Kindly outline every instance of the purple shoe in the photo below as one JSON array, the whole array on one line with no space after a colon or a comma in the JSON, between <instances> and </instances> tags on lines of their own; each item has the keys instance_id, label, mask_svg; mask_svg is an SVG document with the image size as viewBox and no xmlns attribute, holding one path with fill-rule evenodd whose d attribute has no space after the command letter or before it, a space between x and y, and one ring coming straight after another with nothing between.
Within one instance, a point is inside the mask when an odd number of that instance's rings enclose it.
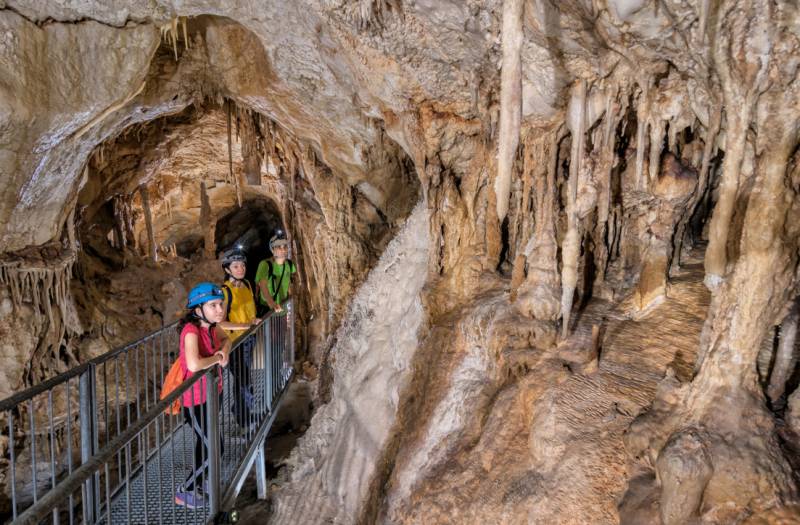
<instances>
[{"instance_id":1,"label":"purple shoe","mask_svg":"<svg viewBox=\"0 0 800 525\"><path fill-rule=\"evenodd\" d=\"M177 490L175 496L175 503L188 509L195 509L204 507L205 504L203 496L200 494L195 495L195 493L181 490Z\"/></svg>"}]
</instances>

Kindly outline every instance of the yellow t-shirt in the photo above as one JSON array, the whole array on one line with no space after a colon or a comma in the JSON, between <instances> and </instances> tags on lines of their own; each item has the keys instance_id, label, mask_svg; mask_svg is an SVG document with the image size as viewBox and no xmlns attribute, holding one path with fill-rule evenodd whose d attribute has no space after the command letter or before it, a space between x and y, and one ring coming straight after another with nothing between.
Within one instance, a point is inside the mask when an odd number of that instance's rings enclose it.
<instances>
[{"instance_id":1,"label":"yellow t-shirt","mask_svg":"<svg viewBox=\"0 0 800 525\"><path fill-rule=\"evenodd\" d=\"M253 293L246 284L240 287L235 287L230 280L224 282L226 283L224 288L226 299L227 300L229 292L231 296L231 304L227 319L230 323L251 323L256 317L256 308ZM226 331L232 342L239 336L245 332L244 330Z\"/></svg>"}]
</instances>

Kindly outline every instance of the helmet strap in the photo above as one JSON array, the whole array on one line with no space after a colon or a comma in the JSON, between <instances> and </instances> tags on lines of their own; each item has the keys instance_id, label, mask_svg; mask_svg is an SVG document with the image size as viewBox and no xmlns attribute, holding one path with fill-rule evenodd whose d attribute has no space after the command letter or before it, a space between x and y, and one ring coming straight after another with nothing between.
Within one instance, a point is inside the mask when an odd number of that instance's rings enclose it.
<instances>
[{"instance_id":1,"label":"helmet strap","mask_svg":"<svg viewBox=\"0 0 800 525\"><path fill-rule=\"evenodd\" d=\"M209 325L209 330L217 324L212 322L206 317L203 307L205 303L201 303L203 304L198 305L195 310L195 316L197 317ZM196 312L197 307L198 308L200 309L200 315L198 316Z\"/></svg>"}]
</instances>

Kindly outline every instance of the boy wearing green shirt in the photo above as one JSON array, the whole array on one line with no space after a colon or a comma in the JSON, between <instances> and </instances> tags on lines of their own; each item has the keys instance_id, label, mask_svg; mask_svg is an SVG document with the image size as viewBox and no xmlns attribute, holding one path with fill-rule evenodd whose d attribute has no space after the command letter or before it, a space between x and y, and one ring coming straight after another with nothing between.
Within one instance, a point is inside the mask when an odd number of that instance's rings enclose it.
<instances>
[{"instance_id":1,"label":"boy wearing green shirt","mask_svg":"<svg viewBox=\"0 0 800 525\"><path fill-rule=\"evenodd\" d=\"M259 303L278 313L283 313L283 305L290 296L290 285L292 276L297 270L295 265L288 257L288 241L282 231L278 231L270 240L269 244L273 257L269 259L261 261L258 267L255 280L259 289Z\"/></svg>"}]
</instances>

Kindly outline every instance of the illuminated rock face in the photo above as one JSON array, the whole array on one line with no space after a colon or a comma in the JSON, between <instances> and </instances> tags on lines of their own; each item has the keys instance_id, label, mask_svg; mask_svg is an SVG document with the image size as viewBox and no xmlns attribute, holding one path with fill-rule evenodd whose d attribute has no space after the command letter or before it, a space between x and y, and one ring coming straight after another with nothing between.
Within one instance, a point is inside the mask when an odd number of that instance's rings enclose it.
<instances>
[{"instance_id":1,"label":"illuminated rock face","mask_svg":"<svg viewBox=\"0 0 800 525\"><path fill-rule=\"evenodd\" d=\"M4 0L0 2L0 300L2 396L27 386L177 315L186 288L201 278L219 279L217 252L238 239L250 239L255 252L278 225L290 230L299 267L301 355L317 368L315 420L277 480L275 522L398 523L655 523L776 521L798 513L797 465L798 413L796 336L800 215L795 65L800 54L796 7L762 1L581 2L328 0L293 2Z\"/></svg>"}]
</instances>

